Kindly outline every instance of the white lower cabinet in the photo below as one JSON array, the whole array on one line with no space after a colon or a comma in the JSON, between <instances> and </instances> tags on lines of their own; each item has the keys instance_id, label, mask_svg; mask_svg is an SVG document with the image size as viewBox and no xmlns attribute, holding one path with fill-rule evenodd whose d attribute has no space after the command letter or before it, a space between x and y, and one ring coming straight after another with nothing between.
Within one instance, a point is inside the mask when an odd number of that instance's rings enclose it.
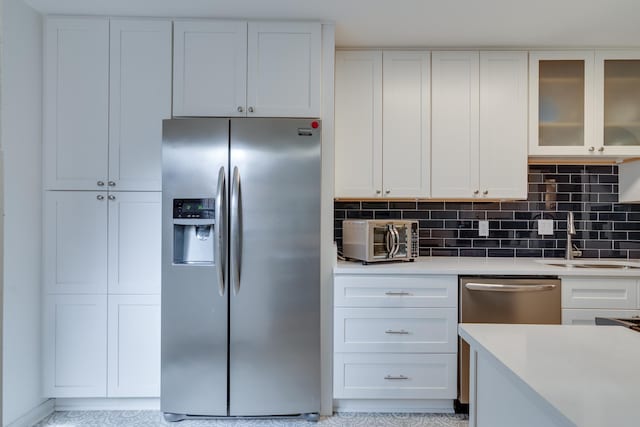
<instances>
[{"instance_id":1,"label":"white lower cabinet","mask_svg":"<svg viewBox=\"0 0 640 427\"><path fill-rule=\"evenodd\" d=\"M335 292L334 327L334 399L350 400L375 399L379 402L383 399L431 399L436 400L455 399L457 391L457 276L415 275L374 275L335 275L334 280Z\"/></svg>"},{"instance_id":2,"label":"white lower cabinet","mask_svg":"<svg viewBox=\"0 0 640 427\"><path fill-rule=\"evenodd\" d=\"M48 295L45 300L44 329L45 344L44 349L44 397L106 397L107 381L107 342L106 338L107 324L107 298L103 295Z\"/></svg>"},{"instance_id":3,"label":"white lower cabinet","mask_svg":"<svg viewBox=\"0 0 640 427\"><path fill-rule=\"evenodd\" d=\"M151 397L160 395L160 295L109 295L108 300L108 388L107 393L109 397Z\"/></svg>"},{"instance_id":4,"label":"white lower cabinet","mask_svg":"<svg viewBox=\"0 0 640 427\"><path fill-rule=\"evenodd\" d=\"M562 323L568 325L594 325L596 317L629 318L640 315L640 280L626 277L562 277Z\"/></svg>"}]
</instances>

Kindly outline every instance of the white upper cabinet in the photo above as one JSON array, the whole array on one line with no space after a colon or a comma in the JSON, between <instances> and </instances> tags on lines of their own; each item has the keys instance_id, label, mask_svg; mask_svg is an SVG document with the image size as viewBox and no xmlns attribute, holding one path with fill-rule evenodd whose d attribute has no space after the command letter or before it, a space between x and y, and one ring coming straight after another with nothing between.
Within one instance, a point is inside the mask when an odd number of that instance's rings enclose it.
<instances>
[{"instance_id":1,"label":"white upper cabinet","mask_svg":"<svg viewBox=\"0 0 640 427\"><path fill-rule=\"evenodd\" d=\"M99 188L98 181L105 185L108 179L109 58L109 21L105 18L76 18L48 17L45 22L44 68L44 164L46 189L77 189L90 190Z\"/></svg>"},{"instance_id":2,"label":"white upper cabinet","mask_svg":"<svg viewBox=\"0 0 640 427\"><path fill-rule=\"evenodd\" d=\"M430 52L370 51L341 51L336 54L335 111L336 120L335 196L344 198L365 197L429 197L430 138L429 119Z\"/></svg>"},{"instance_id":3,"label":"white upper cabinet","mask_svg":"<svg viewBox=\"0 0 640 427\"><path fill-rule=\"evenodd\" d=\"M488 199L510 199L527 198L527 52L474 52L456 51L452 52L432 52L432 159L431 163L432 181L431 193L433 198Z\"/></svg>"},{"instance_id":4,"label":"white upper cabinet","mask_svg":"<svg viewBox=\"0 0 640 427\"><path fill-rule=\"evenodd\" d=\"M478 194L479 187L478 163L479 153L479 56L478 52L458 51L454 52L432 52L432 144L432 196L436 198L468 198Z\"/></svg>"},{"instance_id":5,"label":"white upper cabinet","mask_svg":"<svg viewBox=\"0 0 640 427\"><path fill-rule=\"evenodd\" d=\"M151 20L109 20L105 18L70 18L48 17L45 24L45 54L44 147L45 190L96 190L105 189L161 191L161 120L171 116L171 21Z\"/></svg>"},{"instance_id":6,"label":"white upper cabinet","mask_svg":"<svg viewBox=\"0 0 640 427\"><path fill-rule=\"evenodd\" d=\"M335 78L335 197L376 197L382 195L382 51L337 51L336 55Z\"/></svg>"},{"instance_id":7,"label":"white upper cabinet","mask_svg":"<svg viewBox=\"0 0 640 427\"><path fill-rule=\"evenodd\" d=\"M111 20L110 25L110 96L109 133L109 185L117 190L161 191L161 158L162 120L171 118L171 21Z\"/></svg>"},{"instance_id":8,"label":"white upper cabinet","mask_svg":"<svg viewBox=\"0 0 640 427\"><path fill-rule=\"evenodd\" d=\"M404 52L384 51L383 56L383 137L382 172L385 197L428 197L430 193L429 173L430 167L430 52Z\"/></svg>"},{"instance_id":9,"label":"white upper cabinet","mask_svg":"<svg viewBox=\"0 0 640 427\"><path fill-rule=\"evenodd\" d=\"M237 116L260 117L319 117L321 108L321 23L209 21L177 21L174 25L174 116Z\"/></svg>"},{"instance_id":10,"label":"white upper cabinet","mask_svg":"<svg viewBox=\"0 0 640 427\"><path fill-rule=\"evenodd\" d=\"M245 116L247 82L246 78L247 56L247 23L231 21L206 21L175 21L174 26L174 101L173 112L175 116Z\"/></svg>"}]
</instances>

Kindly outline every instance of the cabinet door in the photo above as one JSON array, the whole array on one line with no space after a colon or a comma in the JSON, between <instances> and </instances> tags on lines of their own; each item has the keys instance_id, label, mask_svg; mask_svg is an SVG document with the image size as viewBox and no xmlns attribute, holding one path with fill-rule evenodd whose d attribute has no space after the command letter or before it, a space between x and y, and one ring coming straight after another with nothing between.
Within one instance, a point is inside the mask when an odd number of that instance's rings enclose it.
<instances>
[{"instance_id":1,"label":"cabinet door","mask_svg":"<svg viewBox=\"0 0 640 427\"><path fill-rule=\"evenodd\" d=\"M478 171L479 141L479 52L432 52L432 198L468 198L479 194Z\"/></svg>"},{"instance_id":2,"label":"cabinet door","mask_svg":"<svg viewBox=\"0 0 640 427\"><path fill-rule=\"evenodd\" d=\"M598 152L604 155L622 155L637 156L640 152L640 50L610 50L608 51L595 51L595 80L596 96L595 135L596 141L600 146Z\"/></svg>"},{"instance_id":3,"label":"cabinet door","mask_svg":"<svg viewBox=\"0 0 640 427\"><path fill-rule=\"evenodd\" d=\"M43 381L45 397L106 397L107 347L107 297L103 295L47 295L45 299L44 322L44 364Z\"/></svg>"},{"instance_id":4,"label":"cabinet door","mask_svg":"<svg viewBox=\"0 0 640 427\"><path fill-rule=\"evenodd\" d=\"M528 126L527 122L528 102L527 98L528 88L528 59L527 52L480 52L480 162L479 166L480 180L480 197L527 199L527 150Z\"/></svg>"},{"instance_id":5,"label":"cabinet door","mask_svg":"<svg viewBox=\"0 0 640 427\"><path fill-rule=\"evenodd\" d=\"M108 397L158 397L160 393L160 327L161 323L160 312L160 295L110 295L108 299Z\"/></svg>"},{"instance_id":6,"label":"cabinet door","mask_svg":"<svg viewBox=\"0 0 640 427\"><path fill-rule=\"evenodd\" d=\"M595 325L595 317L620 318L625 318L640 317L640 310L617 310L595 309L562 309L562 324L569 325Z\"/></svg>"},{"instance_id":7,"label":"cabinet door","mask_svg":"<svg viewBox=\"0 0 640 427\"><path fill-rule=\"evenodd\" d=\"M341 51L336 53L335 100L335 197L372 197L381 196L382 180L382 51Z\"/></svg>"},{"instance_id":8,"label":"cabinet door","mask_svg":"<svg viewBox=\"0 0 640 427\"><path fill-rule=\"evenodd\" d=\"M597 155L596 142L593 137L593 105L594 97L593 88L594 56L593 51L553 51L549 52L530 52L529 73L529 155Z\"/></svg>"},{"instance_id":9,"label":"cabinet door","mask_svg":"<svg viewBox=\"0 0 640 427\"><path fill-rule=\"evenodd\" d=\"M248 24L248 71L247 94L247 115L259 117L320 117L321 105L321 23L299 23L262 22Z\"/></svg>"},{"instance_id":10,"label":"cabinet door","mask_svg":"<svg viewBox=\"0 0 640 427\"><path fill-rule=\"evenodd\" d=\"M171 70L172 58L171 21L111 20L110 25L110 79L109 186L121 190L138 190L161 191L161 158L162 120L171 118Z\"/></svg>"},{"instance_id":11,"label":"cabinet door","mask_svg":"<svg viewBox=\"0 0 640 427\"><path fill-rule=\"evenodd\" d=\"M107 292L107 193L93 192L49 191L45 193L44 232L44 288L47 293L99 294Z\"/></svg>"},{"instance_id":12,"label":"cabinet door","mask_svg":"<svg viewBox=\"0 0 640 427\"><path fill-rule=\"evenodd\" d=\"M562 308L569 308L619 309L634 309L638 308L638 293L637 280L632 278L582 277L568 277L562 279Z\"/></svg>"},{"instance_id":13,"label":"cabinet door","mask_svg":"<svg viewBox=\"0 0 640 427\"><path fill-rule=\"evenodd\" d=\"M206 21L175 21L174 28L173 115L178 116L221 116L225 117L245 115L246 92L247 24L241 21Z\"/></svg>"},{"instance_id":14,"label":"cabinet door","mask_svg":"<svg viewBox=\"0 0 640 427\"><path fill-rule=\"evenodd\" d=\"M98 182L106 183L108 173L107 164L109 97L109 21L105 18L70 18L50 17L45 20L44 63L44 127L43 131L44 151L45 188L51 190L95 190L100 188Z\"/></svg>"},{"instance_id":15,"label":"cabinet door","mask_svg":"<svg viewBox=\"0 0 640 427\"><path fill-rule=\"evenodd\" d=\"M391 197L430 197L430 131L429 127L430 117L430 52L407 52L385 51L383 55L383 168L384 195Z\"/></svg>"},{"instance_id":16,"label":"cabinet door","mask_svg":"<svg viewBox=\"0 0 640 427\"><path fill-rule=\"evenodd\" d=\"M110 294L160 294L161 248L161 192L121 192L109 194L108 272L109 282L108 288Z\"/></svg>"}]
</instances>

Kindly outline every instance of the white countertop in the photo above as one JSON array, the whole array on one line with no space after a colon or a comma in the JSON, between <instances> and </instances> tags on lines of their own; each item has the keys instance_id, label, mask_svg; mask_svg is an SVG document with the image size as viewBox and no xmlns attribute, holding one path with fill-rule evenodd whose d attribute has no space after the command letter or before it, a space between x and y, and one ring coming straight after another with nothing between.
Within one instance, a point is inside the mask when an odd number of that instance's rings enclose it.
<instances>
[{"instance_id":1,"label":"white countertop","mask_svg":"<svg viewBox=\"0 0 640 427\"><path fill-rule=\"evenodd\" d=\"M576 425L582 427L599 427L608 426L623 427L640 425L640 412L637 393L640 382L640 333L622 327L545 325L460 324L459 334L479 352L486 352L508 371L524 387L528 387L545 401Z\"/></svg>"},{"instance_id":2,"label":"white countertop","mask_svg":"<svg viewBox=\"0 0 640 427\"><path fill-rule=\"evenodd\" d=\"M591 268L565 267L559 267L542 264L541 261L550 262L554 259L520 258L484 258L462 257L420 257L414 262L384 262L365 265L359 262L347 261L338 261L334 268L334 274L432 274L461 275L538 275L561 276L601 276L640 277L640 269ZM615 264L624 262L639 266L640 262L614 259L610 260L597 260L602 263ZM561 258L556 261L563 261Z\"/></svg>"}]
</instances>

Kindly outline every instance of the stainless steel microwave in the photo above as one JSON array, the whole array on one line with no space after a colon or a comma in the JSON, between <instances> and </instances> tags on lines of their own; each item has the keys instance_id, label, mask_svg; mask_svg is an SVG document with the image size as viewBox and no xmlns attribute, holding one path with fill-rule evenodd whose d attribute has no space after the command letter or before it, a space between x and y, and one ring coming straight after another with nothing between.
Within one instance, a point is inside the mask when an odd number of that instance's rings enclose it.
<instances>
[{"instance_id":1,"label":"stainless steel microwave","mask_svg":"<svg viewBox=\"0 0 640 427\"><path fill-rule=\"evenodd\" d=\"M346 259L360 260L365 264L373 262L392 261L414 261L418 255L418 222L401 220L343 220L343 254Z\"/></svg>"}]
</instances>

